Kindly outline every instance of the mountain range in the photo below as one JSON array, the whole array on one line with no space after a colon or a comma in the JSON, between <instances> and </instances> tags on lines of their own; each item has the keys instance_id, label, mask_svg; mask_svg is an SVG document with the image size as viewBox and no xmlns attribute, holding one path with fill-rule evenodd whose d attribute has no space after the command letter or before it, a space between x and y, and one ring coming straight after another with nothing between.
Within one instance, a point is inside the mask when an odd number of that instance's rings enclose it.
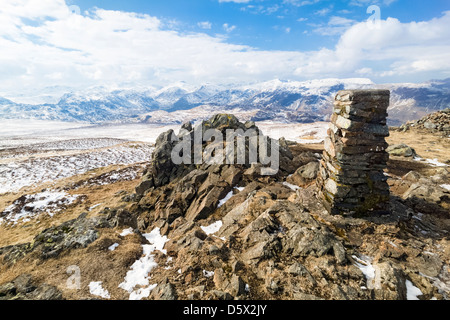
<instances>
[{"instance_id":1,"label":"mountain range","mask_svg":"<svg viewBox=\"0 0 450 320\"><path fill-rule=\"evenodd\" d=\"M313 80L304 82L275 80L247 85L220 85L208 84L194 86L181 82L162 88L148 87L142 88L110 89L103 87L97 87L84 90L69 92L61 96L58 102L39 103L35 104L14 102L14 98L5 99L0 97L0 119L32 119L95 123L142 122L164 124L180 123L187 120L199 120L218 112L232 112L243 115L246 120L260 121L269 120L283 122L303 122L328 121L332 106L332 101L337 91L347 89L364 89L379 88L391 90L391 103L389 111L389 121L391 126L420 118L429 113L450 107L450 78L443 80L434 80L418 84L405 83L395 84L375 84L370 79L354 79L333 79Z\"/></svg>"}]
</instances>

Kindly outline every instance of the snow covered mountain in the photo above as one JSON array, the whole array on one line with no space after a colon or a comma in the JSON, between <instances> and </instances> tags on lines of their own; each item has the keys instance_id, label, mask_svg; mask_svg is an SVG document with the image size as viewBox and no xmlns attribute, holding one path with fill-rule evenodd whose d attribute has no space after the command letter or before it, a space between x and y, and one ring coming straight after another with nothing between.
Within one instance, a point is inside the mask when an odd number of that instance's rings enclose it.
<instances>
[{"instance_id":1,"label":"snow covered mountain","mask_svg":"<svg viewBox=\"0 0 450 320\"><path fill-rule=\"evenodd\" d=\"M9 99L0 98L0 119L34 119L87 122L91 123L126 122L178 123L187 120L194 120L207 117L214 113L226 111L231 112L244 112L253 120L258 121L269 120L287 122L310 122L327 120L331 112L331 103L337 91L345 89L359 89L382 88L390 89L392 93L390 112L390 124L397 124L417 119L431 112L444 109L450 106L450 79L430 81L422 84L386 84L376 85L370 79L333 79L313 80L304 82L275 80L247 85L219 85L207 84L200 86L193 86L180 82L164 88L146 88L118 89L96 88L64 94L57 103L32 104L16 103Z\"/></svg>"}]
</instances>

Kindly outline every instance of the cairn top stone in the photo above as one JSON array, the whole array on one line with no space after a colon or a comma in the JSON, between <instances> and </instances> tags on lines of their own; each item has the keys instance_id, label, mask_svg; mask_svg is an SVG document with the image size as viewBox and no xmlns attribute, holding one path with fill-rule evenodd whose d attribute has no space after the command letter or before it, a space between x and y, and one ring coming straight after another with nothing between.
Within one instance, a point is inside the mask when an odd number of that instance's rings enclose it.
<instances>
[{"instance_id":1,"label":"cairn top stone","mask_svg":"<svg viewBox=\"0 0 450 320\"><path fill-rule=\"evenodd\" d=\"M357 90L342 90L338 92L335 99L338 101L344 102L349 101L349 102L353 101L364 102L389 100L390 96L390 90L375 89L365 90L359 89Z\"/></svg>"}]
</instances>

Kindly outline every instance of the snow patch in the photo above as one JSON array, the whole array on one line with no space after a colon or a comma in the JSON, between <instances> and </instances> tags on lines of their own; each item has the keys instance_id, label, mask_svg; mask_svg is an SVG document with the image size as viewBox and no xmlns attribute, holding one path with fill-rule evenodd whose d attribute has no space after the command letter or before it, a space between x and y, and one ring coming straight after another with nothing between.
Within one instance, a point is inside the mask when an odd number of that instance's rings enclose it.
<instances>
[{"instance_id":1,"label":"snow patch","mask_svg":"<svg viewBox=\"0 0 450 320\"><path fill-rule=\"evenodd\" d=\"M1 213L0 224L4 222L9 223L16 224L20 221L27 222L42 213L47 213L50 217L59 212L65 207L76 201L79 196L77 195L70 195L65 192L49 191L45 191L40 193L31 195L26 195L18 199Z\"/></svg>"},{"instance_id":2,"label":"snow patch","mask_svg":"<svg viewBox=\"0 0 450 320\"><path fill-rule=\"evenodd\" d=\"M375 269L371 263L371 258L365 256L361 256L359 259L357 256L353 255L352 257L355 261L355 265L360 269L366 278L367 282L367 286L368 288L372 288L373 286L373 282L375 278Z\"/></svg>"},{"instance_id":3,"label":"snow patch","mask_svg":"<svg viewBox=\"0 0 450 320\"><path fill-rule=\"evenodd\" d=\"M131 228L125 229L123 230L121 234L120 232L120 236L125 237L128 235L132 234L133 232L134 234L133 228L129 227Z\"/></svg>"},{"instance_id":4,"label":"snow patch","mask_svg":"<svg viewBox=\"0 0 450 320\"><path fill-rule=\"evenodd\" d=\"M91 282L89 285L90 294L95 295L93 296L98 296L105 299L109 299L111 298L109 292L102 287L102 282Z\"/></svg>"},{"instance_id":5,"label":"snow patch","mask_svg":"<svg viewBox=\"0 0 450 320\"><path fill-rule=\"evenodd\" d=\"M102 206L102 203L98 203L100 204L97 204L89 208L89 211L91 211L96 208L100 206L101 204Z\"/></svg>"},{"instance_id":6,"label":"snow patch","mask_svg":"<svg viewBox=\"0 0 450 320\"><path fill-rule=\"evenodd\" d=\"M202 225L201 229L208 235L214 234L215 233L219 231L223 224L223 222L222 221L218 221L206 227L203 227Z\"/></svg>"},{"instance_id":7,"label":"snow patch","mask_svg":"<svg viewBox=\"0 0 450 320\"><path fill-rule=\"evenodd\" d=\"M213 277L214 275L214 271L209 271L203 270L203 275L208 278Z\"/></svg>"},{"instance_id":8,"label":"snow patch","mask_svg":"<svg viewBox=\"0 0 450 320\"><path fill-rule=\"evenodd\" d=\"M449 191L450 191L450 184L444 184L440 185L441 187Z\"/></svg>"},{"instance_id":9,"label":"snow patch","mask_svg":"<svg viewBox=\"0 0 450 320\"><path fill-rule=\"evenodd\" d=\"M408 300L421 300L417 297L422 295L424 295L423 294L419 288L415 287L411 281L407 280L406 281L407 299Z\"/></svg>"},{"instance_id":10,"label":"snow patch","mask_svg":"<svg viewBox=\"0 0 450 320\"><path fill-rule=\"evenodd\" d=\"M108 248L108 250L113 251L120 245L117 243L116 243L112 245Z\"/></svg>"},{"instance_id":11,"label":"snow patch","mask_svg":"<svg viewBox=\"0 0 450 320\"><path fill-rule=\"evenodd\" d=\"M229 200L233 197L233 191L230 191L223 199L219 201L218 208L220 208L222 206Z\"/></svg>"},{"instance_id":12,"label":"snow patch","mask_svg":"<svg viewBox=\"0 0 450 320\"><path fill-rule=\"evenodd\" d=\"M298 143L305 144L313 144L322 143L327 136L327 131L329 126L329 122L319 122L303 124L304 123L295 124L291 124L275 123L267 121L262 122L257 122L256 124L264 133L266 135L274 139L279 139L283 137L287 140L294 141Z\"/></svg>"},{"instance_id":13,"label":"snow patch","mask_svg":"<svg viewBox=\"0 0 450 320\"><path fill-rule=\"evenodd\" d=\"M168 240L166 236L161 236L159 228L155 228L151 233L143 235L150 244L142 245L143 249L143 256L135 262L127 273L123 282L118 286L130 293L129 300L140 300L149 296L151 291L156 287L156 284L150 284L150 273L157 265L154 259L154 255L152 253L157 250L167 254L166 250L163 249L165 244Z\"/></svg>"},{"instance_id":14,"label":"snow patch","mask_svg":"<svg viewBox=\"0 0 450 320\"><path fill-rule=\"evenodd\" d=\"M302 189L298 186L294 185L287 182L283 182L283 186L284 185L295 191L296 191L300 189Z\"/></svg>"},{"instance_id":15,"label":"snow patch","mask_svg":"<svg viewBox=\"0 0 450 320\"><path fill-rule=\"evenodd\" d=\"M134 291L130 293L129 301L130 300L141 300L144 298L150 297L149 296L151 291L155 288L156 288L157 284L152 284L145 288L141 288Z\"/></svg>"},{"instance_id":16,"label":"snow patch","mask_svg":"<svg viewBox=\"0 0 450 320\"><path fill-rule=\"evenodd\" d=\"M438 159L424 159L419 157L415 157L414 160L417 161L425 162L433 166L438 167L446 167L449 165L439 162Z\"/></svg>"}]
</instances>

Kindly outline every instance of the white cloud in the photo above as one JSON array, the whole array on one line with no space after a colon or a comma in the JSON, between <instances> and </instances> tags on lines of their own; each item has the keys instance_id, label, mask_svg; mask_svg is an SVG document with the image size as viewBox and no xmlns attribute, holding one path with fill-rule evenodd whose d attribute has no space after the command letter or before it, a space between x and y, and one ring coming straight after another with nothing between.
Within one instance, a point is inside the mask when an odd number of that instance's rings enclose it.
<instances>
[{"instance_id":1,"label":"white cloud","mask_svg":"<svg viewBox=\"0 0 450 320\"><path fill-rule=\"evenodd\" d=\"M324 16L331 12L331 9L329 8L324 8L319 10L318 10L314 12L314 14L320 16Z\"/></svg>"},{"instance_id":2,"label":"white cloud","mask_svg":"<svg viewBox=\"0 0 450 320\"><path fill-rule=\"evenodd\" d=\"M212 27L212 23L208 21L203 21L205 22L200 22L197 24L200 28L205 29L211 29Z\"/></svg>"},{"instance_id":3,"label":"white cloud","mask_svg":"<svg viewBox=\"0 0 450 320\"><path fill-rule=\"evenodd\" d=\"M349 27L357 23L355 20L353 20L343 17L336 16L332 16L329 21L326 25L319 25L315 26L314 32L318 33L318 34L326 36L333 36L340 35L350 28Z\"/></svg>"},{"instance_id":4,"label":"white cloud","mask_svg":"<svg viewBox=\"0 0 450 320\"><path fill-rule=\"evenodd\" d=\"M3 92L25 91L47 86L57 86L79 87L97 85L116 85L125 83L133 85L161 85L182 80L190 83L258 81L279 78L298 80L332 77L352 77L363 74L384 80L402 76L405 82L430 73L434 79L450 73L450 11L437 18L428 21L404 23L392 18L380 21L380 29L373 30L364 22L357 23L343 17L331 17L326 28L343 28L336 47L304 52L292 51L260 50L247 46L228 43L225 35L210 36L204 33L185 33L174 30L159 19L148 15L98 9L94 9L82 15L71 14L63 0L43 0L37 5L35 0L4 0L0 14L0 87ZM224 23L223 28L228 32L235 30L235 26Z\"/></svg>"},{"instance_id":5,"label":"white cloud","mask_svg":"<svg viewBox=\"0 0 450 320\"><path fill-rule=\"evenodd\" d=\"M227 24L229 23L224 23L226 24L223 24L223 29L228 33L229 33L235 30L236 28L236 26L232 25Z\"/></svg>"}]
</instances>

